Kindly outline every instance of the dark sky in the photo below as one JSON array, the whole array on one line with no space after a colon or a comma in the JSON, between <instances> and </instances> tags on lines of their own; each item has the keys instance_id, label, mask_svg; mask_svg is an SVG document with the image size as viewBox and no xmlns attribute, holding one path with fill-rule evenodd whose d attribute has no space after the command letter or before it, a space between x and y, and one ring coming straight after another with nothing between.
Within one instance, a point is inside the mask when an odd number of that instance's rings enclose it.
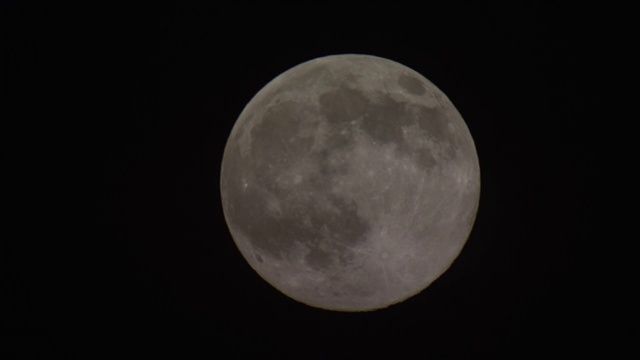
<instances>
[{"instance_id":1,"label":"dark sky","mask_svg":"<svg viewBox=\"0 0 640 360\"><path fill-rule=\"evenodd\" d=\"M69 359L155 358L174 353L173 358L423 359L516 358L568 358L577 353L593 354L599 344L588 340L594 317L585 315L580 256L599 221L600 169L591 141L592 110L601 100L587 73L602 56L601 36L614 20L602 16L602 3L567 2L557 5L536 2L427 4L421 7L399 2L317 2L217 5L204 1L134 1L127 4L73 5L50 2L2 5L0 16L3 73L2 94L10 120L2 124L3 158L8 182L4 205L9 211L0 262L0 333L18 354L60 354ZM307 307L284 296L260 279L239 254L224 222L219 193L219 170L226 138L244 106L261 87L283 71L311 58L340 53L364 53L393 59L423 74L449 97L467 122L479 154L482 182L480 209L469 241L453 266L424 292L394 307L370 313L335 313ZM623 331L605 354L622 350L639 329Z\"/></svg>"}]
</instances>

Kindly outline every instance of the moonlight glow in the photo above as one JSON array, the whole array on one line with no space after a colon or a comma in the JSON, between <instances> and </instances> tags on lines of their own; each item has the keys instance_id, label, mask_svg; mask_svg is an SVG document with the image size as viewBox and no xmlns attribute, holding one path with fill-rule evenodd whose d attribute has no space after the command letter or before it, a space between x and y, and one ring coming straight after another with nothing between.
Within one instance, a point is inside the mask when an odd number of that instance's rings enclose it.
<instances>
[{"instance_id":1,"label":"moonlight glow","mask_svg":"<svg viewBox=\"0 0 640 360\"><path fill-rule=\"evenodd\" d=\"M344 311L364 311L386 307L419 293L445 271L459 254L469 235L477 212L480 188L479 165L473 140L462 117L444 94L420 74L398 63L383 58L361 55L338 55L314 59L288 70L266 85L247 105L234 126L226 145L221 172L221 192L225 217L234 241L252 268L274 287L297 301L320 308Z\"/></svg>"}]
</instances>

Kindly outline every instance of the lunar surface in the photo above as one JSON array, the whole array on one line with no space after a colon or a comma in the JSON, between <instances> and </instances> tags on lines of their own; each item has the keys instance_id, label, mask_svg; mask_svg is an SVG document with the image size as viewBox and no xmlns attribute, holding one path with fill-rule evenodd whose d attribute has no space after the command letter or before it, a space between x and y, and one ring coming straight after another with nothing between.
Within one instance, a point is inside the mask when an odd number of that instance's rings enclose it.
<instances>
[{"instance_id":1,"label":"lunar surface","mask_svg":"<svg viewBox=\"0 0 640 360\"><path fill-rule=\"evenodd\" d=\"M265 280L287 296L310 306L337 311L365 311L384 308L418 294L448 269L462 249L472 229L478 206L480 190L480 169L473 139L462 117L447 97L421 74L394 61L367 55L335 55L315 59L296 66L275 78L257 93L244 109L231 132L223 156L220 182L223 210L230 232L238 248L251 267Z\"/></svg>"}]
</instances>

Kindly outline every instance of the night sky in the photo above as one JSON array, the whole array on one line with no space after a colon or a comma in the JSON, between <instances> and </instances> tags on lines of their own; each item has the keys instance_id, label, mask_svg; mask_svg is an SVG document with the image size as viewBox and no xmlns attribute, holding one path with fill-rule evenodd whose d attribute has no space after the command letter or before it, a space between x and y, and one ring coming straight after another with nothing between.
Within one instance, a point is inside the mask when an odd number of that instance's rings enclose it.
<instances>
[{"instance_id":1,"label":"night sky","mask_svg":"<svg viewBox=\"0 0 640 360\"><path fill-rule=\"evenodd\" d=\"M638 330L622 330L614 345L603 350L590 337L595 317L585 315L581 256L599 221L600 170L591 141L593 108L601 101L590 77L584 75L602 54L597 47L606 21L591 22L604 4L523 2L453 2L446 6L429 3L421 7L401 2L318 2L218 5L204 1L137 1L116 5L70 5L52 1L20 5L9 2L0 8L3 81L0 85L7 115L2 130L6 215L0 258L0 326L1 352L73 359L155 359L167 356L178 359L375 359L568 358L581 354L622 354ZM290 299L263 281L240 255L225 224L219 194L220 165L226 140L242 109L267 82L289 68L316 57L343 53L369 54L392 59L423 74L449 97L465 120L474 139L480 161L482 187L478 216L466 246L448 271L422 293L388 309L367 313L339 313L312 308Z\"/></svg>"}]
</instances>

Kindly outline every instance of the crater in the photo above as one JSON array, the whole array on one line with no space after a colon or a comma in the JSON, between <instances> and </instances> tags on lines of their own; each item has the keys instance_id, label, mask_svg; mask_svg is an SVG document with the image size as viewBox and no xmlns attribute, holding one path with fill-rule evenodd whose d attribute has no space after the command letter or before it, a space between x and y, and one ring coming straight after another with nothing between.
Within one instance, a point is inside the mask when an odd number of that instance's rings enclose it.
<instances>
[{"instance_id":1,"label":"crater","mask_svg":"<svg viewBox=\"0 0 640 360\"><path fill-rule=\"evenodd\" d=\"M415 77L406 75L399 76L398 83L399 85L408 92L415 95L422 95L427 91L422 81Z\"/></svg>"}]
</instances>

